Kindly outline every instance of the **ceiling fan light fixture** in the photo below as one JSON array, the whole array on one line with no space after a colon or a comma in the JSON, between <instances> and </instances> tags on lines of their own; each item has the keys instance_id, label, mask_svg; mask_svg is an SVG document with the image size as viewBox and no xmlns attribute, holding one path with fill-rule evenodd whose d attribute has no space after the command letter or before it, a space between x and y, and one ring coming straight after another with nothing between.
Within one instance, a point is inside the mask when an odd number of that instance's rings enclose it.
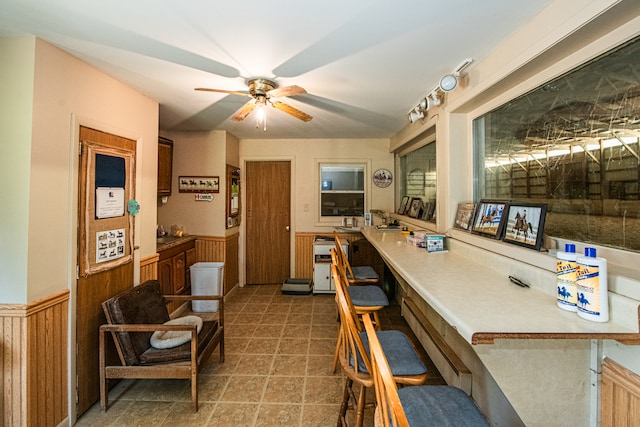
<instances>
[{"instance_id":1,"label":"ceiling fan light fixture","mask_svg":"<svg viewBox=\"0 0 640 427\"><path fill-rule=\"evenodd\" d=\"M255 102L257 107L256 116L256 128L258 129L262 128L266 133L267 127L267 119L266 114L267 98L263 95L258 95Z\"/></svg>"}]
</instances>

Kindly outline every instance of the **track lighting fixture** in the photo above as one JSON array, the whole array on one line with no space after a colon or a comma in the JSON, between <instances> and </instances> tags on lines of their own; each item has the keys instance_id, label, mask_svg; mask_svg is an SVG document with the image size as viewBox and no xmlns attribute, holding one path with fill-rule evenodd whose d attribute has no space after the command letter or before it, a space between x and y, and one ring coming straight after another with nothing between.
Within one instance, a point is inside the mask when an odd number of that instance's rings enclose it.
<instances>
[{"instance_id":1,"label":"track lighting fixture","mask_svg":"<svg viewBox=\"0 0 640 427\"><path fill-rule=\"evenodd\" d=\"M418 105L411 110L408 114L408 118L411 123L413 123L420 119L424 118L426 113L431 107L440 105L442 103L444 93L454 90L458 84L458 79L463 69L473 62L472 58L467 58L452 71L451 73L447 74L440 79L439 84L435 88L419 101Z\"/></svg>"}]
</instances>

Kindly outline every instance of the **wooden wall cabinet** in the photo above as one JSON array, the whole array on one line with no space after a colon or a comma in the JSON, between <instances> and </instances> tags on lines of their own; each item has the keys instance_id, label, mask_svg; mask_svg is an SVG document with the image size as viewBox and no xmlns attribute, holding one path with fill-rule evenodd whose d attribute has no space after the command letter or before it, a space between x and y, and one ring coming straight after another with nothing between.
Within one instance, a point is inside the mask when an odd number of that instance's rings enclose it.
<instances>
[{"instance_id":1,"label":"wooden wall cabinet","mask_svg":"<svg viewBox=\"0 0 640 427\"><path fill-rule=\"evenodd\" d=\"M172 165L173 145L173 141L159 136L158 147L158 172L157 193L158 197L167 196L171 196L172 174Z\"/></svg>"}]
</instances>

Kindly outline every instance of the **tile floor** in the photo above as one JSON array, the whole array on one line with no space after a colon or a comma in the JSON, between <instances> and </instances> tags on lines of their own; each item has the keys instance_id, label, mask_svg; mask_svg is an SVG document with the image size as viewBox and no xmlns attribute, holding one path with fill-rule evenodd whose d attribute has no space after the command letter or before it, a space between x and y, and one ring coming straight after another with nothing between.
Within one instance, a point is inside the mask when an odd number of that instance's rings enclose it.
<instances>
[{"instance_id":1,"label":"tile floor","mask_svg":"<svg viewBox=\"0 0 640 427\"><path fill-rule=\"evenodd\" d=\"M189 380L123 380L109 392L110 406L106 413L101 412L99 404L95 405L78 420L77 426L283 426L336 426L345 380L339 369L335 375L330 370L338 329L337 310L333 295L297 296L282 295L279 285L255 285L237 289L231 293L225 304L225 363L219 363L217 349L199 375L199 412L191 412ZM380 315L383 328L401 329L415 339L400 314L399 305L394 301ZM425 353L419 348L421 354L430 371L430 384L442 384L443 380ZM365 425L373 425L373 410L367 410ZM375 393L371 390L367 395L374 401Z\"/></svg>"}]
</instances>

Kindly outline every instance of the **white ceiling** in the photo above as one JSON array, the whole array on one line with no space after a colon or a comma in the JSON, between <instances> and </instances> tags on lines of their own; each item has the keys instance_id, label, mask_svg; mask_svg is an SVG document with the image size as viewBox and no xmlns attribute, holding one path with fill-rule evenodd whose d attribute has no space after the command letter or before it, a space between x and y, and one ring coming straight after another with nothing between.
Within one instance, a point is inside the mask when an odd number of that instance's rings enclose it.
<instances>
[{"instance_id":1,"label":"white ceiling","mask_svg":"<svg viewBox=\"0 0 640 427\"><path fill-rule=\"evenodd\" d=\"M160 105L160 128L167 130L226 130L241 138L388 138L408 124L407 113L421 98L435 87L441 76L452 71L466 58L474 59L468 70L506 37L538 13L551 0L449 0L443 1L421 0L398 1L380 0L328 0L317 2L294 0L256 1L200 0L0 0L0 37L33 34L55 45L158 101ZM280 86L299 85L309 93L281 99L315 118L307 124L275 109L269 109L267 131L257 130L252 114L242 122L232 122L229 117L248 99L237 95L193 91L196 86L245 92L246 81L254 76L274 79Z\"/></svg>"}]
</instances>

